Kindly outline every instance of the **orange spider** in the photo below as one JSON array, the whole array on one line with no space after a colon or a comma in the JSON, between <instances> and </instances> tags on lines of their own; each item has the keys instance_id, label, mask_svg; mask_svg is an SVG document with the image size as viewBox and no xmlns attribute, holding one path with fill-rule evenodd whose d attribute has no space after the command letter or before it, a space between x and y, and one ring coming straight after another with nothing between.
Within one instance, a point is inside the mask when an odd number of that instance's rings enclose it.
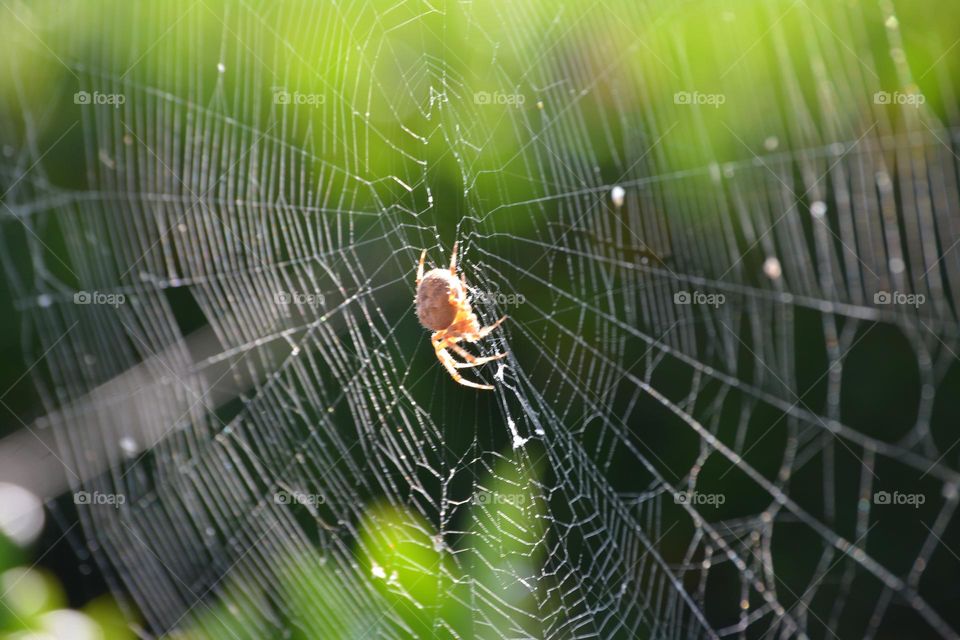
<instances>
[{"instance_id":1,"label":"orange spider","mask_svg":"<svg viewBox=\"0 0 960 640\"><path fill-rule=\"evenodd\" d=\"M463 379L456 369L473 367L505 357L506 352L487 357L475 357L457 344L461 340L472 343L482 339L505 320L504 316L491 325L482 328L467 299L465 277L457 278L456 271L457 243L454 243L449 269L435 268L424 274L425 248L420 257L416 281L416 310L419 321L426 328L433 330L431 341L438 359L455 381L462 385L479 389L493 389L492 385L481 385ZM446 349L450 349L462 357L467 362L457 362Z\"/></svg>"}]
</instances>

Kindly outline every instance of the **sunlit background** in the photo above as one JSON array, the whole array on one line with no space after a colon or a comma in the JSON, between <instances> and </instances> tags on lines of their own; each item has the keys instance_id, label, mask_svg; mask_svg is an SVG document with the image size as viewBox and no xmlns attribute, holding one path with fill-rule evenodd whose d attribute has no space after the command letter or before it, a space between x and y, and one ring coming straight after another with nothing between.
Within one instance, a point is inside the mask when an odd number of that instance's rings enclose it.
<instances>
[{"instance_id":1,"label":"sunlit background","mask_svg":"<svg viewBox=\"0 0 960 640\"><path fill-rule=\"evenodd\" d=\"M956 286L960 286L958 180L960 5L927 1L618 2L613 0L345 2L27 2L0 0L0 259L5 276L0 312L0 637L87 638L639 637L955 637L960 626L960 534L957 522L960 398ZM497 387L492 393L458 387L442 369L413 313L414 272L423 247L431 265L446 265L455 240L479 320L510 319L473 353L510 352L504 363L460 370L466 378Z\"/></svg>"}]
</instances>

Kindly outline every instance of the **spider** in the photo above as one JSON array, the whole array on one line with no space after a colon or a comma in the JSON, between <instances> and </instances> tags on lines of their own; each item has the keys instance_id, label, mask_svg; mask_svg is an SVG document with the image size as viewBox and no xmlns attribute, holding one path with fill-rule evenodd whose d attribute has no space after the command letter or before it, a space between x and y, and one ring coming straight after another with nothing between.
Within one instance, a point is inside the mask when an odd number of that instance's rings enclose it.
<instances>
[{"instance_id":1,"label":"spider","mask_svg":"<svg viewBox=\"0 0 960 640\"><path fill-rule=\"evenodd\" d=\"M477 317L473 312L466 295L467 288L464 275L457 279L456 267L457 243L454 243L449 269L434 268L424 274L425 248L420 257L416 281L416 310L419 321L426 328L434 331L431 339L437 358L456 382L462 385L479 389L493 390L493 386L474 383L463 378L456 369L474 367L505 357L507 352L485 357L476 357L455 343L460 341L475 342L485 337L503 322L507 316L502 317L491 325L481 328ZM467 362L460 362L451 357L448 348L463 358Z\"/></svg>"}]
</instances>

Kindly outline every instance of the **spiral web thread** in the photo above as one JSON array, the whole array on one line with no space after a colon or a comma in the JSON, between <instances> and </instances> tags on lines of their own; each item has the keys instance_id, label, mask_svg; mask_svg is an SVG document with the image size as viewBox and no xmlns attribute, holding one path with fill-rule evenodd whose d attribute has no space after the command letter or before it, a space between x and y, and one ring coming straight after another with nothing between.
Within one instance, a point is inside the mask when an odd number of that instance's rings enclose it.
<instances>
[{"instance_id":1,"label":"spiral web thread","mask_svg":"<svg viewBox=\"0 0 960 640\"><path fill-rule=\"evenodd\" d=\"M437 637L885 637L904 627L928 637L957 637L958 621L947 578L958 570L956 425L948 409L957 384L958 321L951 293L960 285L956 107L948 63L917 70L905 54L894 3L755 3L271 2L197 0L149 7L123 3L14 6L17 55L57 67L67 82L43 92L28 66L10 65L2 111L5 269L26 330L30 363L49 415L38 427L52 431L73 490L125 496L123 506L77 505L89 549L116 591L139 613L145 635L224 624L230 637L276 637L295 629L313 637L409 637L417 634L398 602L407 601ZM485 325L507 312L510 319L473 351L510 357L462 374L497 387L491 394L456 386L439 366L413 313L413 274L422 247L433 264L445 264L455 238L476 311ZM357 559L362 523L376 502L416 513L411 539L430 539L443 562L420 570L469 613L469 632L455 624L444 607ZM870 376L889 374L911 411L906 422L864 423L848 404L885 402ZM318 565L298 574L314 617L295 621L281 584L288 558ZM475 497L497 482L513 487L524 517L511 520ZM878 104L876 91L915 97L913 82L938 90L921 103ZM72 91L121 96L123 104L76 104ZM76 291L124 296L120 304L75 304ZM83 184L65 186L54 164L82 165ZM877 502L882 492L925 496L918 507ZM278 491L320 496L313 505L277 501ZM707 11L697 43L681 27ZM885 304L884 294L924 297L921 304ZM468 569L497 556L484 580Z\"/></svg>"}]
</instances>

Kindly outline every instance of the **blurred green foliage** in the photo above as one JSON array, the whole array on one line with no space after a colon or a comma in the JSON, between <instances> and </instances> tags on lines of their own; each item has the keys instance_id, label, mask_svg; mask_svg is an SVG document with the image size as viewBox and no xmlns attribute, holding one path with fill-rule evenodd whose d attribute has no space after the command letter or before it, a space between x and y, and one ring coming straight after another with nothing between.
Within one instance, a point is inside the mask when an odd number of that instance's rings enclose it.
<instances>
[{"instance_id":1,"label":"blurred green foliage","mask_svg":"<svg viewBox=\"0 0 960 640\"><path fill-rule=\"evenodd\" d=\"M294 554L276 560L281 576L282 611L296 640L349 640L376 635L376 630L399 617L403 628L391 627L392 632L411 638L477 637L481 624L493 635L543 636L536 604L549 581L542 575L545 507L538 492L537 473L525 456L516 458L500 457L489 473L478 480L459 545L451 545L452 535L441 535L428 520L406 507L379 503L370 505L365 511L352 552L353 558L350 568L334 568L332 560L316 553ZM246 640L261 637L265 617L272 609L265 598L255 603L250 591L232 587L229 575L220 598L200 610L195 622L177 637L210 640ZM383 609L369 609L369 599L364 589L373 589Z\"/></svg>"},{"instance_id":2,"label":"blurred green foliage","mask_svg":"<svg viewBox=\"0 0 960 640\"><path fill-rule=\"evenodd\" d=\"M347 18L340 3L312 5L310 20L293 10L279 33L253 28L231 49L238 57L251 48L258 53L259 72L288 89L329 96L313 117L290 118L276 134L367 180L417 173L421 161L438 207L417 219L447 240L466 215L484 213L500 205L536 199L554 188L531 180L535 160L582 158L586 148L604 182L619 178L626 166L664 136L651 155L661 175L752 157L771 134L779 137L780 151L794 152L812 145L812 139L833 140L832 127L870 119L869 108L899 119L901 110L871 104L872 89L922 91L932 112L943 115L951 81L958 79L958 57L943 55L955 43L960 4L900 0L890 3L898 23L882 20L883 1L650 2L639 12L600 10L589 0L577 2L531 1L522 12L511 12L506 3L473 2L469 11L420 15L419 7L378 0L351 7ZM543 506L531 493L526 503L495 498L528 494L537 482L522 467L504 459L478 486L491 499L470 509L463 540L452 541L418 513L399 505L373 503L359 524L352 557L384 605L399 613L411 637L464 634L481 618L498 629L537 635L536 596L521 582L504 577L536 574L542 566ZM250 75L236 72L243 57L223 60L227 72L218 77L227 3L210 0L203 3L112 3L102 12L82 3L38 2L16 20L0 18L0 36L17 63L0 69L0 100L33 116L38 148L46 150L77 117L70 96L79 82L61 62L61 46L135 52L137 68L130 78L181 97L158 70L171 68L171 60L197 71L209 93L190 97L204 105L219 84L227 97L242 95ZM383 611L363 609L344 585L354 567L335 566L317 553L292 554L276 560L285 579L280 587L297 638L353 638L383 622ZM266 603L227 578L220 600L211 603L185 635L216 639L259 638ZM42 604L32 608L0 607L0 629L34 628L43 612L66 605L51 576L37 572L9 597ZM58 187L87 188L77 157L83 157L83 140L77 127L44 162ZM496 219L496 231L527 236L554 223L555 215L517 207ZM689 468L681 435L660 426L649 411L645 438L680 470ZM25 368L18 324L1 331L3 388L17 381ZM677 91L724 94L724 102L708 109L670 109ZM113 603L99 602L87 610L115 638L129 637ZM476 108L475 90L523 93L523 105L499 108ZM558 118L569 117L572 103L583 116L584 135L549 136ZM423 209L386 180L373 186L384 202ZM715 209L668 201L662 207L702 216L704 225L720 225ZM164 36L184 11L198 27L186 43ZM851 25L863 31L870 48L854 50L836 35ZM23 552L0 540L0 569L22 566ZM349 121L357 148L339 146L327 128ZM598 82L590 87L569 85L571 67L586 68ZM30 394L18 393L6 399L18 413L37 412ZM758 459L779 460L783 445L773 438L754 452ZM560 291L572 290L565 274L550 272L549 279ZM911 71L906 76L892 63L899 45ZM2 297L4 323L14 323L13 299ZM429 145L404 130L450 138ZM813 565L791 545L783 560ZM443 91L444 109L428 101L434 88ZM507 259L519 249L506 243L495 249ZM537 355L518 346L521 361L535 363ZM858 384L871 388L877 378L864 374ZM348 105L364 116L331 112ZM819 492L813 480L795 491ZM262 86L260 99L269 101L271 87ZM14 257L28 271L29 255ZM444 620L451 629L433 629L436 620ZM426 350L421 363L436 365ZM328 25L351 24L342 32ZM853 82L867 77L870 87Z\"/></svg>"},{"instance_id":3,"label":"blurred green foliage","mask_svg":"<svg viewBox=\"0 0 960 640\"><path fill-rule=\"evenodd\" d=\"M135 636L122 612L112 597L105 595L88 602L79 610L69 610L66 593L58 578L48 570L34 566L30 567L21 564L25 552L0 533L0 640L41 640L45 638L66 640L67 636L63 635L62 622L57 623L57 617L66 612L72 615L69 620L75 630L70 638L80 640L133 640Z\"/></svg>"}]
</instances>

